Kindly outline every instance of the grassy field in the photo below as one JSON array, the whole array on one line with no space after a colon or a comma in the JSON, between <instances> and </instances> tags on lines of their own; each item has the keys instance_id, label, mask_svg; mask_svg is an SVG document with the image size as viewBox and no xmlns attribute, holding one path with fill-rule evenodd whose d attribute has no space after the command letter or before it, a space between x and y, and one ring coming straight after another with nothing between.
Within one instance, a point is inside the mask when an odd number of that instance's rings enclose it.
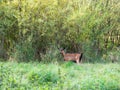
<instances>
[{"instance_id":1,"label":"grassy field","mask_svg":"<svg viewBox=\"0 0 120 90\"><path fill-rule=\"evenodd\" d=\"M36 62L32 63L33 62L27 63L0 62L0 90L120 90L120 64L110 64L112 63L106 64L91 64L87 63L78 65L74 63L69 62L65 62L65 63L59 65L58 63L54 64L44 64Z\"/></svg>"}]
</instances>

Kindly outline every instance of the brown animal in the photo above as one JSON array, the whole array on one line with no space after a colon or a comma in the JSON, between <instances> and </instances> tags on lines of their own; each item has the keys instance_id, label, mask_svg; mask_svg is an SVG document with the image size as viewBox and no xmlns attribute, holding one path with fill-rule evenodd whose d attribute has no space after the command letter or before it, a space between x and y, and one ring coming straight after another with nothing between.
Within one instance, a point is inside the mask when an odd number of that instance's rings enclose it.
<instances>
[{"instance_id":1,"label":"brown animal","mask_svg":"<svg viewBox=\"0 0 120 90\"><path fill-rule=\"evenodd\" d=\"M65 61L76 61L77 64L79 64L82 60L81 61L83 53L65 53L64 50L61 50L61 54L63 55Z\"/></svg>"}]
</instances>

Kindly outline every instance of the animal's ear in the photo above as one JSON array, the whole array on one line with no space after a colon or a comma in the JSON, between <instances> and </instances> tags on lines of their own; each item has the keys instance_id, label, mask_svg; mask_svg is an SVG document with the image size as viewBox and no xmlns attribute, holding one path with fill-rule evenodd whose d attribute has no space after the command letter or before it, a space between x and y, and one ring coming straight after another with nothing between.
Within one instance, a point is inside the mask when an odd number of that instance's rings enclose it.
<instances>
[{"instance_id":1,"label":"animal's ear","mask_svg":"<svg viewBox=\"0 0 120 90\"><path fill-rule=\"evenodd\" d=\"M64 49L62 48L60 48L60 51Z\"/></svg>"}]
</instances>

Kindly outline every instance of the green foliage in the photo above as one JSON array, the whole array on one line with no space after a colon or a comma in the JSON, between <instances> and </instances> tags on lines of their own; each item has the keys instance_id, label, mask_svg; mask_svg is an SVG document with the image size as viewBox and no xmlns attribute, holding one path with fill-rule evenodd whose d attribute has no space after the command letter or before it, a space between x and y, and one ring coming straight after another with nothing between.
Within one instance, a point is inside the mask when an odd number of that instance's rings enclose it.
<instances>
[{"instance_id":1,"label":"green foliage","mask_svg":"<svg viewBox=\"0 0 120 90\"><path fill-rule=\"evenodd\" d=\"M102 57L105 62L109 62L108 61L113 63L116 62L114 63L119 63L120 61L120 48L113 48L113 50L111 50L108 52L106 52L108 53L102 56L104 57Z\"/></svg>"},{"instance_id":2,"label":"green foliage","mask_svg":"<svg viewBox=\"0 0 120 90\"><path fill-rule=\"evenodd\" d=\"M61 54L60 53L59 49L55 46L51 46L51 47L47 49L45 54L41 54L41 61L45 63L57 63L63 61L63 59L61 58L63 58ZM60 60L62 61L57 61Z\"/></svg>"},{"instance_id":3,"label":"green foliage","mask_svg":"<svg viewBox=\"0 0 120 90\"><path fill-rule=\"evenodd\" d=\"M70 61L69 62L65 62L63 65L63 67L68 68L74 65L74 62Z\"/></svg>"},{"instance_id":4,"label":"green foliage","mask_svg":"<svg viewBox=\"0 0 120 90\"><path fill-rule=\"evenodd\" d=\"M8 60L12 61L16 61L20 62L21 61L22 62L23 61L27 62L33 60L35 56L35 53L32 45L30 44L33 44L29 41L30 42L27 41L23 43L21 43L16 45L13 52L11 52L11 58Z\"/></svg>"},{"instance_id":5,"label":"green foliage","mask_svg":"<svg viewBox=\"0 0 120 90\"><path fill-rule=\"evenodd\" d=\"M60 79L59 78L58 74L51 71L46 71L48 70L44 71L40 70L42 71L40 71L37 73L32 72L29 76L29 80L30 82L35 84L38 83L39 85L43 84L41 85L52 83L58 83L56 82Z\"/></svg>"},{"instance_id":6,"label":"green foliage","mask_svg":"<svg viewBox=\"0 0 120 90\"><path fill-rule=\"evenodd\" d=\"M48 49L51 49L51 45L55 46L59 45L61 47L68 49L68 51L73 52L83 52L84 54L84 59L89 62L95 62L101 58L103 54L105 54L114 47L115 47L119 46L120 38L119 39L120 27L119 15L120 13L120 1L118 0L1 0L0 3L0 57L4 57L8 58L13 57L10 55L16 51L15 57L21 61L26 61L26 59L36 59L40 60L44 54L44 53L48 54ZM49 58L54 57L54 55L50 57L50 54L45 56ZM30 46L25 43L30 43ZM31 37L31 39L29 42L29 37ZM27 49L28 51L24 50L22 49ZM27 53L30 53L30 57L29 54ZM56 55L55 58L56 60Z\"/></svg>"},{"instance_id":7,"label":"green foliage","mask_svg":"<svg viewBox=\"0 0 120 90\"><path fill-rule=\"evenodd\" d=\"M36 62L28 63L24 63L0 62L0 89L3 90L7 89L18 90L24 90L28 89L30 90L37 89L44 90L48 90L52 89L53 90L74 90L72 89L79 90L86 90L90 89L95 90L118 90L120 89L120 74L119 76L120 72L119 64L115 63L117 64L81 64L79 65L73 64L68 67L66 64L57 65L53 64L45 64Z\"/></svg>"},{"instance_id":8,"label":"green foliage","mask_svg":"<svg viewBox=\"0 0 120 90\"><path fill-rule=\"evenodd\" d=\"M13 73L10 68L7 67L3 65L0 65L0 89L7 89L14 88L18 85L17 82L12 73Z\"/></svg>"}]
</instances>

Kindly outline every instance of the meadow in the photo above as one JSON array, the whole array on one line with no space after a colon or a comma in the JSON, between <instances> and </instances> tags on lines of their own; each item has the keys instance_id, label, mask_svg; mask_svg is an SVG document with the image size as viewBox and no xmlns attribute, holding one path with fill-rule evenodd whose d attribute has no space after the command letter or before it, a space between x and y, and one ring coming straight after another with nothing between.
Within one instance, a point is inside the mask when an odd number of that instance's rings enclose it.
<instances>
[{"instance_id":1,"label":"meadow","mask_svg":"<svg viewBox=\"0 0 120 90\"><path fill-rule=\"evenodd\" d=\"M94 63L96 64L90 63L83 63L78 65L75 63L70 62L58 63L52 63L46 64L38 62L21 63L15 62L0 62L0 90L120 90L120 64L116 63Z\"/></svg>"}]
</instances>

